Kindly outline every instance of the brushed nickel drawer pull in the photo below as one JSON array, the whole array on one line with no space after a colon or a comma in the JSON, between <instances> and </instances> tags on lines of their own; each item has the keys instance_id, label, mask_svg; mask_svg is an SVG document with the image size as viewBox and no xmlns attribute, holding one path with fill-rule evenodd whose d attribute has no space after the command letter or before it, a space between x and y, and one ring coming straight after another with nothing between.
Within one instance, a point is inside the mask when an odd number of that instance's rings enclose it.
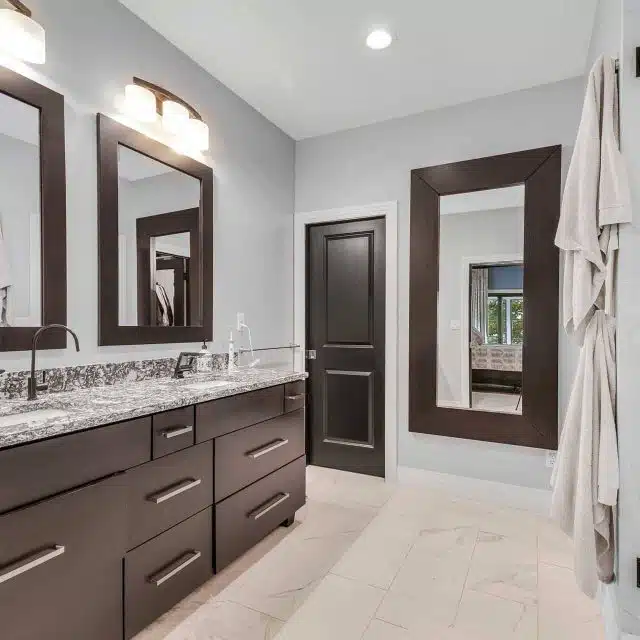
<instances>
[{"instance_id":1,"label":"brushed nickel drawer pull","mask_svg":"<svg viewBox=\"0 0 640 640\"><path fill-rule=\"evenodd\" d=\"M6 582L39 566L65 553L65 547L61 545L55 545L54 547L42 550L35 553L20 561L13 563L5 568L0 575L0 583Z\"/></svg>"},{"instance_id":2,"label":"brushed nickel drawer pull","mask_svg":"<svg viewBox=\"0 0 640 640\"><path fill-rule=\"evenodd\" d=\"M186 425L188 426L179 427L165 430L162 434L164 438L169 439L183 435L184 435L193 431L193 425Z\"/></svg>"},{"instance_id":3,"label":"brushed nickel drawer pull","mask_svg":"<svg viewBox=\"0 0 640 640\"><path fill-rule=\"evenodd\" d=\"M193 479L189 478L182 481L176 485L173 485L169 490L165 490L151 495L147 497L147 500L158 504L162 503L179 495L196 487L201 484L202 480L200 479Z\"/></svg>"},{"instance_id":4,"label":"brushed nickel drawer pull","mask_svg":"<svg viewBox=\"0 0 640 640\"><path fill-rule=\"evenodd\" d=\"M299 394L285 396L285 400L291 401L295 401L305 397L305 393L301 393Z\"/></svg>"},{"instance_id":5,"label":"brushed nickel drawer pull","mask_svg":"<svg viewBox=\"0 0 640 640\"><path fill-rule=\"evenodd\" d=\"M255 460L262 456L288 444L290 440L286 439L278 439L278 440L263 446L257 449L247 452L245 455Z\"/></svg>"},{"instance_id":6,"label":"brushed nickel drawer pull","mask_svg":"<svg viewBox=\"0 0 640 640\"><path fill-rule=\"evenodd\" d=\"M175 561L159 572L151 576L147 579L149 583L154 584L158 587L175 576L201 557L201 552L197 551L189 551L181 556Z\"/></svg>"},{"instance_id":7,"label":"brushed nickel drawer pull","mask_svg":"<svg viewBox=\"0 0 640 640\"><path fill-rule=\"evenodd\" d=\"M267 503L266 503L264 507L260 507L256 510L248 514L248 517L252 517L256 521L273 509L283 503L290 498L290 494L285 492L277 494Z\"/></svg>"}]
</instances>

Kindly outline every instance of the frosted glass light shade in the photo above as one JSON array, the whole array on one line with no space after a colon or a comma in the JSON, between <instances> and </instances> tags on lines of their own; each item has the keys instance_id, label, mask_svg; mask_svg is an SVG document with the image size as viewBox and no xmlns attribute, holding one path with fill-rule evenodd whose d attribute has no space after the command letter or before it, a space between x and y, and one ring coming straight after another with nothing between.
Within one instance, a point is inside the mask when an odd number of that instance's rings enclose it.
<instances>
[{"instance_id":1,"label":"frosted glass light shade","mask_svg":"<svg viewBox=\"0 0 640 640\"><path fill-rule=\"evenodd\" d=\"M181 104L171 100L167 100L162 103L162 123L165 130L170 133L176 135L183 133L189 121L189 112L187 108Z\"/></svg>"},{"instance_id":2,"label":"frosted glass light shade","mask_svg":"<svg viewBox=\"0 0 640 640\"><path fill-rule=\"evenodd\" d=\"M4 8L0 10L0 47L12 56L33 64L43 64L45 60L45 32L43 27L33 19L13 9Z\"/></svg>"},{"instance_id":3,"label":"frosted glass light shade","mask_svg":"<svg viewBox=\"0 0 640 640\"><path fill-rule=\"evenodd\" d=\"M130 84L125 86L125 98L123 107L127 114L136 119L142 122L153 122L157 119L156 102L156 98L153 92L143 87L134 84Z\"/></svg>"},{"instance_id":4,"label":"frosted glass light shade","mask_svg":"<svg viewBox=\"0 0 640 640\"><path fill-rule=\"evenodd\" d=\"M209 149L209 127L202 121L191 118L184 130L183 134L188 147L198 151L205 151Z\"/></svg>"}]
</instances>

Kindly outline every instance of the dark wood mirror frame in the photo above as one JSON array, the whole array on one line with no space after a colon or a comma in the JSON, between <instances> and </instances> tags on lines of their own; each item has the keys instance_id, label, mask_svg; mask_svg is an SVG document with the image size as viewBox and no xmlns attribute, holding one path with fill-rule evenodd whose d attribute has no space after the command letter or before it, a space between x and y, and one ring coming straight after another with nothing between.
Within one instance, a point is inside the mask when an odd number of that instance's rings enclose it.
<instances>
[{"instance_id":1,"label":"dark wood mirror frame","mask_svg":"<svg viewBox=\"0 0 640 640\"><path fill-rule=\"evenodd\" d=\"M99 345L152 344L186 342L198 342L212 339L213 329L213 173L211 168L187 156L180 155L165 145L99 113L97 119L98 141L98 209ZM201 196L198 225L199 231L197 258L193 261L194 279L202 284L194 294L198 299L192 301L196 308L201 310L201 324L190 326L119 326L118 229L118 145L122 145L198 179L201 185Z\"/></svg>"},{"instance_id":2,"label":"dark wood mirror frame","mask_svg":"<svg viewBox=\"0 0 640 640\"><path fill-rule=\"evenodd\" d=\"M66 324L67 318L66 228L65 126L64 119L64 97L54 91L0 65L0 92L39 109L40 157L41 282L41 293L42 325L55 323ZM40 326L32 327L0 327L0 351L22 351L31 349L33 336ZM44 333L37 344L40 349L65 349L67 344L67 332L55 332Z\"/></svg>"},{"instance_id":3,"label":"dark wood mirror frame","mask_svg":"<svg viewBox=\"0 0 640 640\"><path fill-rule=\"evenodd\" d=\"M561 194L561 145L412 170L411 175L409 378L409 431L548 449L558 449L558 340L559 260L554 238L560 212ZM525 188L524 245L524 319L525 333L523 347L523 406L522 415L438 407L436 402L437 384L437 315L439 267L439 206L440 196L507 187L523 183Z\"/></svg>"},{"instance_id":4,"label":"dark wood mirror frame","mask_svg":"<svg viewBox=\"0 0 640 640\"><path fill-rule=\"evenodd\" d=\"M152 299L151 280L151 241L153 237L170 235L185 232L189 233L190 254L189 261L193 260L195 264L199 264L199 235L198 228L200 213L198 208L184 210L149 216L137 219L136 232L137 259L138 265L137 275L138 309L138 322L144 321L153 324L151 320L151 303ZM182 300L182 306L186 297L188 303L187 318L198 318L202 315L199 306L201 299L198 295L200 288L200 275L197 270L192 275L189 268L187 285L188 293ZM181 272L182 278L187 275L184 269L184 262L176 259L172 267L176 271ZM179 313L177 307L173 313Z\"/></svg>"}]
</instances>

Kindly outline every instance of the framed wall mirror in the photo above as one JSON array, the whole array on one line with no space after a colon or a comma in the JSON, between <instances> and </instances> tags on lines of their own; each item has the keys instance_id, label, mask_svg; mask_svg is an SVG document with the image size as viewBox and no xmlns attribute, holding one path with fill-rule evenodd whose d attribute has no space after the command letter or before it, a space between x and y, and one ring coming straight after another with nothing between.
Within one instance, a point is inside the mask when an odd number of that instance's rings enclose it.
<instances>
[{"instance_id":1,"label":"framed wall mirror","mask_svg":"<svg viewBox=\"0 0 640 640\"><path fill-rule=\"evenodd\" d=\"M56 323L65 324L67 311L66 256L66 200L64 102L63 96L21 75L0 66L0 351L30 350L35 331L44 324ZM39 348L61 349L66 347L67 333L51 332L40 337Z\"/></svg>"},{"instance_id":2,"label":"framed wall mirror","mask_svg":"<svg viewBox=\"0 0 640 640\"><path fill-rule=\"evenodd\" d=\"M558 418L557 378L558 360L558 254L553 242L560 209L561 146L532 150L413 170L411 180L410 335L410 431L551 449L557 448Z\"/></svg>"},{"instance_id":3,"label":"framed wall mirror","mask_svg":"<svg viewBox=\"0 0 640 640\"><path fill-rule=\"evenodd\" d=\"M99 270L100 290L99 339L101 345L191 342L212 339L213 307L213 176L211 168L100 114L98 118L99 198Z\"/></svg>"}]
</instances>

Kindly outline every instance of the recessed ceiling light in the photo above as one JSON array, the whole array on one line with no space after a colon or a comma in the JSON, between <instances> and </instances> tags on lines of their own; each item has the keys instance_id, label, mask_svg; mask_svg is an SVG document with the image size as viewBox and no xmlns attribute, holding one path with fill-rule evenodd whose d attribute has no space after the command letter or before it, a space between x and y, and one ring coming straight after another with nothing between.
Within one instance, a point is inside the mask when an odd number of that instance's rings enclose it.
<instances>
[{"instance_id":1,"label":"recessed ceiling light","mask_svg":"<svg viewBox=\"0 0 640 640\"><path fill-rule=\"evenodd\" d=\"M366 43L368 47L374 50L379 50L387 48L391 44L392 40L391 34L387 31L383 29L376 29L371 32L366 39Z\"/></svg>"}]
</instances>

